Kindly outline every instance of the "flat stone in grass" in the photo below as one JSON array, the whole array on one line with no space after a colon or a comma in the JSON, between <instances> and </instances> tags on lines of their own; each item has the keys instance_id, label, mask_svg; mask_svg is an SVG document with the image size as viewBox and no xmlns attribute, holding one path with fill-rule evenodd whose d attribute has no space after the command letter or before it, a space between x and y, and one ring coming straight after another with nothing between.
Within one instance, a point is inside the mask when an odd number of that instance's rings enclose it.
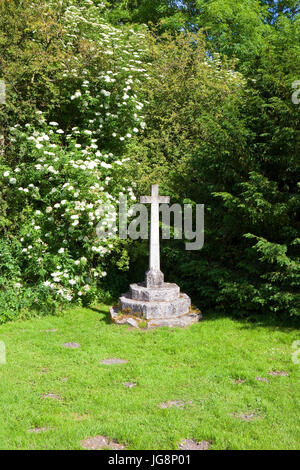
<instances>
[{"instance_id":1,"label":"flat stone in grass","mask_svg":"<svg viewBox=\"0 0 300 470\"><path fill-rule=\"evenodd\" d=\"M109 358L101 361L101 364L108 365L110 365L125 364L129 362L126 360L115 358Z\"/></svg>"},{"instance_id":2,"label":"flat stone in grass","mask_svg":"<svg viewBox=\"0 0 300 470\"><path fill-rule=\"evenodd\" d=\"M125 448L126 447L114 440L110 440L109 438L99 435L101 436L97 436L85 439L86 440L81 441L81 446L86 449L89 450L101 450L105 449L112 450L124 450Z\"/></svg>"},{"instance_id":3,"label":"flat stone in grass","mask_svg":"<svg viewBox=\"0 0 300 470\"><path fill-rule=\"evenodd\" d=\"M81 345L79 343L69 342L68 343L64 343L63 346L63 347L72 349L76 349L80 348Z\"/></svg>"},{"instance_id":4,"label":"flat stone in grass","mask_svg":"<svg viewBox=\"0 0 300 470\"><path fill-rule=\"evenodd\" d=\"M76 413L73 413L73 417L75 421L82 421L89 418L89 415L85 414L86 415L80 415Z\"/></svg>"},{"instance_id":5,"label":"flat stone in grass","mask_svg":"<svg viewBox=\"0 0 300 470\"><path fill-rule=\"evenodd\" d=\"M49 429L47 427L43 427L41 428L33 428L28 431L28 432L33 433L40 433L45 432Z\"/></svg>"},{"instance_id":6,"label":"flat stone in grass","mask_svg":"<svg viewBox=\"0 0 300 470\"><path fill-rule=\"evenodd\" d=\"M285 371L270 371L269 373L268 371L268 375L275 376L289 376L289 373Z\"/></svg>"},{"instance_id":7,"label":"flat stone in grass","mask_svg":"<svg viewBox=\"0 0 300 470\"><path fill-rule=\"evenodd\" d=\"M58 329L48 329L44 331L47 333L54 333L58 331Z\"/></svg>"},{"instance_id":8,"label":"flat stone in grass","mask_svg":"<svg viewBox=\"0 0 300 470\"><path fill-rule=\"evenodd\" d=\"M127 324L131 325L134 328L139 328L139 324L138 323L135 319L131 318L128 318L127 320Z\"/></svg>"},{"instance_id":9,"label":"flat stone in grass","mask_svg":"<svg viewBox=\"0 0 300 470\"><path fill-rule=\"evenodd\" d=\"M245 413L240 414L236 413L231 413L230 415L235 418L241 419L242 420L246 422L248 422L252 421L256 419L261 419L259 418L261 417L254 413Z\"/></svg>"},{"instance_id":10,"label":"flat stone in grass","mask_svg":"<svg viewBox=\"0 0 300 470\"><path fill-rule=\"evenodd\" d=\"M164 409L168 408L175 407L182 409L183 408L187 405L193 404L192 403L192 401L185 402L176 400L172 401L169 401L161 404L160 407L160 408Z\"/></svg>"},{"instance_id":11,"label":"flat stone in grass","mask_svg":"<svg viewBox=\"0 0 300 470\"><path fill-rule=\"evenodd\" d=\"M137 384L135 383L128 382L124 383L124 386L128 388L132 388L136 387Z\"/></svg>"},{"instance_id":12,"label":"flat stone in grass","mask_svg":"<svg viewBox=\"0 0 300 470\"><path fill-rule=\"evenodd\" d=\"M42 398L45 399L49 398L57 400L61 400L62 398L59 396L55 394L51 393L47 394L42 395Z\"/></svg>"},{"instance_id":13,"label":"flat stone in grass","mask_svg":"<svg viewBox=\"0 0 300 470\"><path fill-rule=\"evenodd\" d=\"M234 382L236 384L241 384L245 382L245 379L235 379Z\"/></svg>"},{"instance_id":14,"label":"flat stone in grass","mask_svg":"<svg viewBox=\"0 0 300 470\"><path fill-rule=\"evenodd\" d=\"M198 443L198 442L194 440L190 440L186 439L188 440L183 440L179 445L179 450L207 450L211 447L212 443L212 441L206 441L204 440Z\"/></svg>"},{"instance_id":15,"label":"flat stone in grass","mask_svg":"<svg viewBox=\"0 0 300 470\"><path fill-rule=\"evenodd\" d=\"M266 383L270 383L270 382L267 378L261 377L256 377L256 380L262 382Z\"/></svg>"}]
</instances>

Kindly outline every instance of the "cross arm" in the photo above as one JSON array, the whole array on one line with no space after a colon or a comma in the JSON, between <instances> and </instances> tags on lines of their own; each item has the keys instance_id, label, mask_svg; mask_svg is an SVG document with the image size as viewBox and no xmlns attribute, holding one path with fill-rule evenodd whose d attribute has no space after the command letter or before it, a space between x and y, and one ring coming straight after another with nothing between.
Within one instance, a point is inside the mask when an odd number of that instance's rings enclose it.
<instances>
[{"instance_id":1,"label":"cross arm","mask_svg":"<svg viewBox=\"0 0 300 470\"><path fill-rule=\"evenodd\" d=\"M166 196L161 196L157 198L155 198L152 196L142 196L140 199L140 203L144 204L161 203L169 203L170 201L170 197Z\"/></svg>"},{"instance_id":2,"label":"cross arm","mask_svg":"<svg viewBox=\"0 0 300 470\"><path fill-rule=\"evenodd\" d=\"M158 200L159 203L170 203L170 197L166 196L160 196Z\"/></svg>"},{"instance_id":3,"label":"cross arm","mask_svg":"<svg viewBox=\"0 0 300 470\"><path fill-rule=\"evenodd\" d=\"M152 202L152 197L150 196L142 196L140 199L140 203L145 204L149 203L150 205Z\"/></svg>"}]
</instances>

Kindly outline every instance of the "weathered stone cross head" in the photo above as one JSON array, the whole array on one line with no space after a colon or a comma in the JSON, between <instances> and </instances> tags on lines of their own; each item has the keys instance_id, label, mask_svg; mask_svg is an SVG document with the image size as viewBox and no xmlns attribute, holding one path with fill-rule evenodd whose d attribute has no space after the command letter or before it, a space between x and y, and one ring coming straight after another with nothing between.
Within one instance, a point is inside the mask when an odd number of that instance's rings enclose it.
<instances>
[{"instance_id":1,"label":"weathered stone cross head","mask_svg":"<svg viewBox=\"0 0 300 470\"><path fill-rule=\"evenodd\" d=\"M159 185L156 184L151 186L151 196L141 196L140 202L144 204L151 203L151 220L150 243L150 254L149 269L146 273L146 278L145 280L147 288L152 287L159 287L163 285L164 281L164 276L160 269L160 250L159 227L159 203L169 203L171 198L164 196L159 196Z\"/></svg>"}]
</instances>

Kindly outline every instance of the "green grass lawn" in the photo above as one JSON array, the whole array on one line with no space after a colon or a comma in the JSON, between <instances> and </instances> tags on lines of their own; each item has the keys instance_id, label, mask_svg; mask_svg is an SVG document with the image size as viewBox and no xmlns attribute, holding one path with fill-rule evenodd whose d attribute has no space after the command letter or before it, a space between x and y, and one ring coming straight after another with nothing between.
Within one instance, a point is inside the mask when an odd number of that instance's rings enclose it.
<instances>
[{"instance_id":1,"label":"green grass lawn","mask_svg":"<svg viewBox=\"0 0 300 470\"><path fill-rule=\"evenodd\" d=\"M99 435L105 435L135 450L177 449L179 442L185 438L212 441L211 449L296 449L300 448L299 407L300 396L299 379L300 365L293 364L291 357L293 341L300 339L300 334L296 329L238 321L227 318L208 317L202 322L187 329L162 329L142 331L109 324L106 305L93 309L74 309L63 316L41 318L7 324L0 327L0 339L6 343L7 363L0 366L0 449L81 449L81 440ZM183 408L174 407L161 409L161 403L179 399L188 404ZM127 364L104 366L100 361L108 358L119 358L128 360ZM81 343L80 349L66 349L62 345L67 342ZM270 376L269 371L286 371L290 376ZM137 383L136 388L125 388L124 382ZM239 416L254 415L252 421L244 421ZM60 399L41 397L47 394L56 394ZM35 428L46 428L40 433L29 432ZM267 378L269 382L257 381L256 377ZM52 333L44 330L58 329ZM238 379L245 380L240 383L234 383Z\"/></svg>"}]
</instances>

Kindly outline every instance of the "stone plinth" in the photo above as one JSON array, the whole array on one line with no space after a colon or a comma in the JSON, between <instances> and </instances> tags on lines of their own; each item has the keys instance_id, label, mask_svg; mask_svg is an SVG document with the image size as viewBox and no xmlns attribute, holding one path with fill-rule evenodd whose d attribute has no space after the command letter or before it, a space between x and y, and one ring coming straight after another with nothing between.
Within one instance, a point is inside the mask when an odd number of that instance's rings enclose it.
<instances>
[{"instance_id":1,"label":"stone plinth","mask_svg":"<svg viewBox=\"0 0 300 470\"><path fill-rule=\"evenodd\" d=\"M192 309L190 299L186 294L180 293L180 288L175 284L164 283L164 275L160 269L160 251L159 228L159 204L166 204L170 202L170 198L166 196L159 196L159 188L157 184L152 186L151 196L141 196L141 203L146 204L151 204L151 222L150 245L149 269L146 273L144 284L132 284L130 287L130 293L122 295L119 300L119 306L110 308L111 319L118 324L128 324L134 327L149 328L153 328L161 326L177 327L185 327L200 320L201 316L200 312Z\"/></svg>"},{"instance_id":2,"label":"stone plinth","mask_svg":"<svg viewBox=\"0 0 300 470\"><path fill-rule=\"evenodd\" d=\"M120 310L130 315L139 316L142 318L147 320L155 318L167 318L182 315L188 313L191 306L191 302L188 296L183 294L175 300L169 301L141 301L132 299L128 296L124 296L120 298Z\"/></svg>"},{"instance_id":3,"label":"stone plinth","mask_svg":"<svg viewBox=\"0 0 300 470\"><path fill-rule=\"evenodd\" d=\"M164 283L160 286L154 287L146 287L146 282L139 284L133 284L129 287L131 292L120 297L118 307L112 307L110 311L112 319L116 323L123 324L127 323L132 326L139 327L140 325L144 328L153 328L161 326L172 326L185 327L200 320L200 312L193 311L190 298L186 294L180 293L180 288L176 284Z\"/></svg>"},{"instance_id":4,"label":"stone plinth","mask_svg":"<svg viewBox=\"0 0 300 470\"><path fill-rule=\"evenodd\" d=\"M130 287L130 295L132 299L141 301L154 302L165 301L170 301L178 299L180 292L180 288L175 284L165 283L160 287L147 288L144 284L132 284Z\"/></svg>"},{"instance_id":5,"label":"stone plinth","mask_svg":"<svg viewBox=\"0 0 300 470\"><path fill-rule=\"evenodd\" d=\"M145 280L147 289L148 288L157 287L162 287L164 283L164 277L163 273L160 270L150 269L146 272Z\"/></svg>"}]
</instances>

